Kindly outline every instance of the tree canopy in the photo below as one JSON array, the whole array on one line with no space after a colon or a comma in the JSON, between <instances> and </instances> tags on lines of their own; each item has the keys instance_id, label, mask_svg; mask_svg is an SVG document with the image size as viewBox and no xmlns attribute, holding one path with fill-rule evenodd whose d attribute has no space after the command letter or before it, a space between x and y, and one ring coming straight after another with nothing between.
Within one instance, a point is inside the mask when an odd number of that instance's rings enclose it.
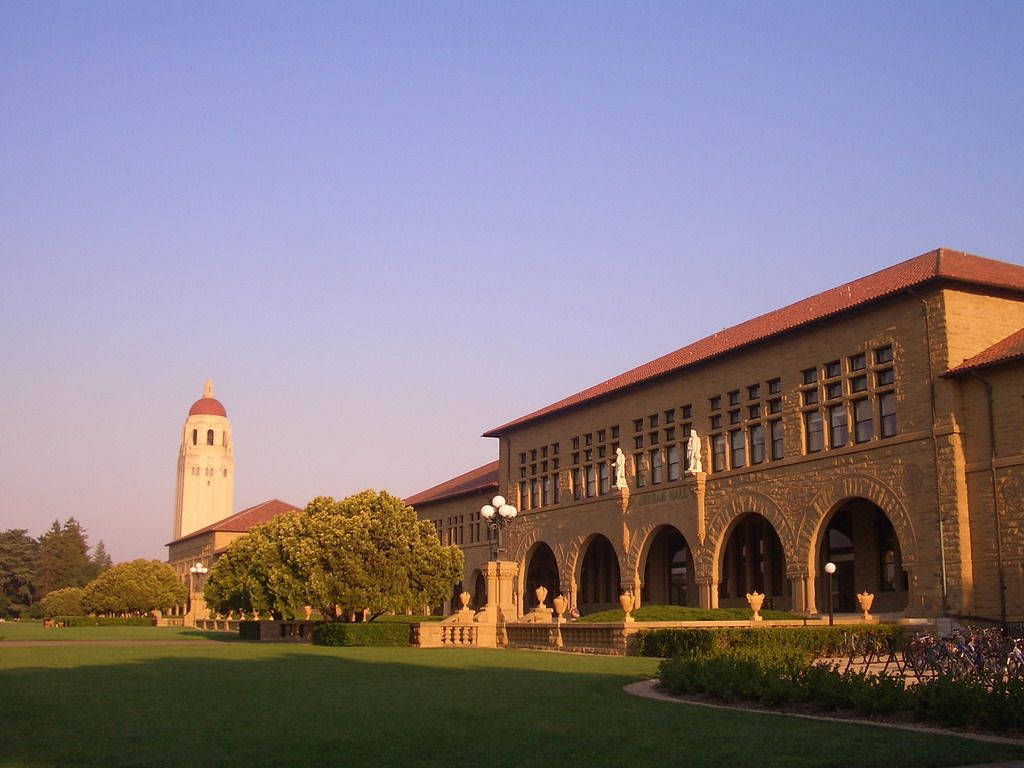
<instances>
[{"instance_id":1,"label":"tree canopy","mask_svg":"<svg viewBox=\"0 0 1024 768\"><path fill-rule=\"evenodd\" d=\"M463 555L456 546L442 546L431 523L418 520L415 511L390 494L368 490L339 501L329 497L315 497L301 513L282 515L235 541L213 567L203 594L214 611L253 610L280 613L304 604L318 607L325 619L336 620L352 612L368 610L373 618L389 611L419 610L447 598L463 570Z\"/></svg>"},{"instance_id":2,"label":"tree canopy","mask_svg":"<svg viewBox=\"0 0 1024 768\"><path fill-rule=\"evenodd\" d=\"M40 601L43 617L52 618L56 616L81 616L85 613L82 602L84 589L75 587L67 587L50 592Z\"/></svg>"},{"instance_id":3,"label":"tree canopy","mask_svg":"<svg viewBox=\"0 0 1024 768\"><path fill-rule=\"evenodd\" d=\"M39 542L28 535L26 529L12 529L0 532L0 615L8 614L18 615L29 610L40 591L37 571L39 548Z\"/></svg>"},{"instance_id":4,"label":"tree canopy","mask_svg":"<svg viewBox=\"0 0 1024 768\"><path fill-rule=\"evenodd\" d=\"M164 610L185 600L187 596L187 590L169 565L155 560L138 559L114 566L100 575L83 589L82 602L85 612L101 614L144 614L154 610Z\"/></svg>"}]
</instances>

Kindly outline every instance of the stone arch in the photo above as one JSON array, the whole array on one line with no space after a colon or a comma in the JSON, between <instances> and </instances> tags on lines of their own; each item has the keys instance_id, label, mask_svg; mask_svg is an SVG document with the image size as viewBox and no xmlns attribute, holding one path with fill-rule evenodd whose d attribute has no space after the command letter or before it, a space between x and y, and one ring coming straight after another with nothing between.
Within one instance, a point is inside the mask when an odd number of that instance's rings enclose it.
<instances>
[{"instance_id":1,"label":"stone arch","mask_svg":"<svg viewBox=\"0 0 1024 768\"><path fill-rule=\"evenodd\" d=\"M621 543L601 532L594 532L582 539L574 549L573 574L573 590L574 604L580 611L589 613L613 607L618 604L618 597L622 589L633 589L632 581L626 584L623 572L623 556Z\"/></svg>"},{"instance_id":2,"label":"stone arch","mask_svg":"<svg viewBox=\"0 0 1024 768\"><path fill-rule=\"evenodd\" d=\"M798 559L794 559L794 574L798 563L801 575L814 574L817 545L824 530L834 513L848 501L858 498L866 499L882 510L893 526L902 552L904 566L911 566L917 561L918 551L916 536L910 516L904 503L893 489L875 477L857 474L844 476L827 483L818 490L804 514L800 524L796 542Z\"/></svg>"},{"instance_id":3,"label":"stone arch","mask_svg":"<svg viewBox=\"0 0 1024 768\"><path fill-rule=\"evenodd\" d=\"M554 549L543 540L539 540L528 550L520 567L521 598L520 603L523 611L532 609L537 603L534 592L537 586L544 585L549 593L545 601L549 601L559 594L559 579L560 569Z\"/></svg>"},{"instance_id":4,"label":"stone arch","mask_svg":"<svg viewBox=\"0 0 1024 768\"><path fill-rule=\"evenodd\" d=\"M700 549L700 555L695 564L699 580L707 580L713 583L717 583L717 568L722 552L732 528L739 519L748 513L755 513L766 519L773 527L780 540L788 567L797 557L796 534L793 524L778 505L766 495L754 492L748 491L736 494L730 494L723 505L712 514L703 545Z\"/></svg>"},{"instance_id":5,"label":"stone arch","mask_svg":"<svg viewBox=\"0 0 1024 768\"><path fill-rule=\"evenodd\" d=\"M472 594L470 606L477 610L482 609L486 604L486 577L478 567L472 571L465 588Z\"/></svg>"},{"instance_id":6,"label":"stone arch","mask_svg":"<svg viewBox=\"0 0 1024 768\"><path fill-rule=\"evenodd\" d=\"M626 575L625 566L628 560L627 555L622 546L622 536L613 534L602 526L597 526L590 529L591 533L578 535L573 537L566 548L567 553L566 565L572 579L574 589L578 581L583 558L591 542L598 536L602 536L610 542L617 557L620 569L620 574Z\"/></svg>"},{"instance_id":7,"label":"stone arch","mask_svg":"<svg viewBox=\"0 0 1024 768\"><path fill-rule=\"evenodd\" d=\"M679 536L688 552L686 570L686 590L681 591L685 595L687 590L692 591L681 604L669 599L661 601L672 604L693 605L697 599L693 573L695 553L693 542L695 538L688 537L683 529L687 526L680 526L672 522L663 522L647 524L641 529L642 537L637 536L637 544L632 550L635 556L635 567L636 573L635 594L638 598L642 595L645 602L649 599L644 593L648 591L647 572L653 545L665 534L671 532ZM663 566L667 564L671 569L672 563L661 563Z\"/></svg>"},{"instance_id":8,"label":"stone arch","mask_svg":"<svg viewBox=\"0 0 1024 768\"><path fill-rule=\"evenodd\" d=\"M657 534L659 528L669 525L677 529L690 547L692 552L696 553L699 547L699 538L695 519L680 514L678 508L670 505L662 505L653 509L644 519L643 523L634 528L629 536L630 546L625 558L621 560L623 567L623 573L635 574L639 577L643 568L653 536Z\"/></svg>"}]
</instances>

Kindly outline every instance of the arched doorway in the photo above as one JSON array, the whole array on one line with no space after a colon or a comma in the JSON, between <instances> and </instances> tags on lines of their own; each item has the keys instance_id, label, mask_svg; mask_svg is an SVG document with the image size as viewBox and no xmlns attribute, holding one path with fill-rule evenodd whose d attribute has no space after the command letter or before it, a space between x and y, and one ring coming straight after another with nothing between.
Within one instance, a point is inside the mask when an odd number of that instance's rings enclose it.
<instances>
[{"instance_id":1,"label":"arched doorway","mask_svg":"<svg viewBox=\"0 0 1024 768\"><path fill-rule=\"evenodd\" d=\"M868 500L859 498L845 501L835 510L822 532L818 551L816 592L819 596L817 608L823 612L828 610L828 579L824 567L827 562L833 562L837 567L832 579L833 611L841 613L859 612L856 595L864 591L875 594L872 612L897 612L905 610L908 604L909 582L907 573L903 570L902 555L897 535L889 519L882 509Z\"/></svg>"},{"instance_id":2,"label":"arched doorway","mask_svg":"<svg viewBox=\"0 0 1024 768\"><path fill-rule=\"evenodd\" d=\"M641 594L642 605L661 604L687 606L697 599L692 558L689 546L680 531L672 525L665 525L657 532L649 546L645 562Z\"/></svg>"},{"instance_id":3,"label":"arched doorway","mask_svg":"<svg viewBox=\"0 0 1024 768\"><path fill-rule=\"evenodd\" d=\"M538 602L535 593L536 589L540 586L544 586L548 593L544 604L550 607L552 599L559 594L559 583L557 563L554 553L546 543L540 541L533 549L527 559L526 577L524 586L523 609L526 612L537 606Z\"/></svg>"},{"instance_id":4,"label":"arched doorway","mask_svg":"<svg viewBox=\"0 0 1024 768\"><path fill-rule=\"evenodd\" d=\"M478 569L473 572L471 578L471 582L474 586L473 591L473 600L472 604L474 608L478 610L482 608L486 605L486 581L482 572Z\"/></svg>"},{"instance_id":5,"label":"arched doorway","mask_svg":"<svg viewBox=\"0 0 1024 768\"><path fill-rule=\"evenodd\" d=\"M619 607L620 573L618 558L611 542L604 535L595 535L585 550L579 570L577 607L582 615Z\"/></svg>"},{"instance_id":6,"label":"arched doorway","mask_svg":"<svg viewBox=\"0 0 1024 768\"><path fill-rule=\"evenodd\" d=\"M721 555L719 587L719 607L747 607L746 594L756 591L765 595L764 607L785 610L791 605L791 593L790 586L785 577L785 554L779 537L772 524L762 515L751 512L740 516L734 523Z\"/></svg>"}]
</instances>

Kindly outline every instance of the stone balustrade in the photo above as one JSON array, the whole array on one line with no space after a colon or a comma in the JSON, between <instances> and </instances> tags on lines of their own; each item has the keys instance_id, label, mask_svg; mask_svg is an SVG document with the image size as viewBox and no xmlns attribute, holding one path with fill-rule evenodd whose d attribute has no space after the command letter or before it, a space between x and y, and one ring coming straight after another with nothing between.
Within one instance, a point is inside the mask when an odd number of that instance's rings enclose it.
<instances>
[{"instance_id":1,"label":"stone balustrade","mask_svg":"<svg viewBox=\"0 0 1024 768\"><path fill-rule=\"evenodd\" d=\"M448 647L457 648L480 647L480 626L475 624L445 624L430 622L424 622L412 625L412 644L427 648L439 648Z\"/></svg>"}]
</instances>

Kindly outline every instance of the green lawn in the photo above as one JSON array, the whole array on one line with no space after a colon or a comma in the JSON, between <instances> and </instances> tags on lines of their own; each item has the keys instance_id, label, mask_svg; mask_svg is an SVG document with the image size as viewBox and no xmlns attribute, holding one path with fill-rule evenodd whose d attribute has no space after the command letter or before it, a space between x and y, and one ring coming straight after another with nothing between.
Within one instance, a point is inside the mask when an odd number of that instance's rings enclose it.
<instances>
[{"instance_id":1,"label":"green lawn","mask_svg":"<svg viewBox=\"0 0 1024 768\"><path fill-rule=\"evenodd\" d=\"M636 621L749 621L754 613L748 608L706 609L673 605L648 605L635 610L631 613ZM623 622L625 613L621 608L583 616L578 620L584 622ZM802 616L782 611L770 610L761 610L760 615L766 619L798 619Z\"/></svg>"},{"instance_id":2,"label":"green lawn","mask_svg":"<svg viewBox=\"0 0 1024 768\"><path fill-rule=\"evenodd\" d=\"M3 646L3 641L18 641L118 640L192 640L209 638L219 640L237 639L237 633L215 632L205 632L191 628L138 626L105 626L54 628L44 628L41 622L31 621L11 622L0 623L0 650Z\"/></svg>"},{"instance_id":3,"label":"green lawn","mask_svg":"<svg viewBox=\"0 0 1024 768\"><path fill-rule=\"evenodd\" d=\"M244 643L168 646L73 646L55 643L33 648L0 647L0 766L239 766L304 765L435 766L669 766L683 764L705 766L942 766L1024 758L1024 749L878 728L729 712L635 698L620 690L627 681L654 676L657 660L518 651L340 648Z\"/></svg>"}]
</instances>

